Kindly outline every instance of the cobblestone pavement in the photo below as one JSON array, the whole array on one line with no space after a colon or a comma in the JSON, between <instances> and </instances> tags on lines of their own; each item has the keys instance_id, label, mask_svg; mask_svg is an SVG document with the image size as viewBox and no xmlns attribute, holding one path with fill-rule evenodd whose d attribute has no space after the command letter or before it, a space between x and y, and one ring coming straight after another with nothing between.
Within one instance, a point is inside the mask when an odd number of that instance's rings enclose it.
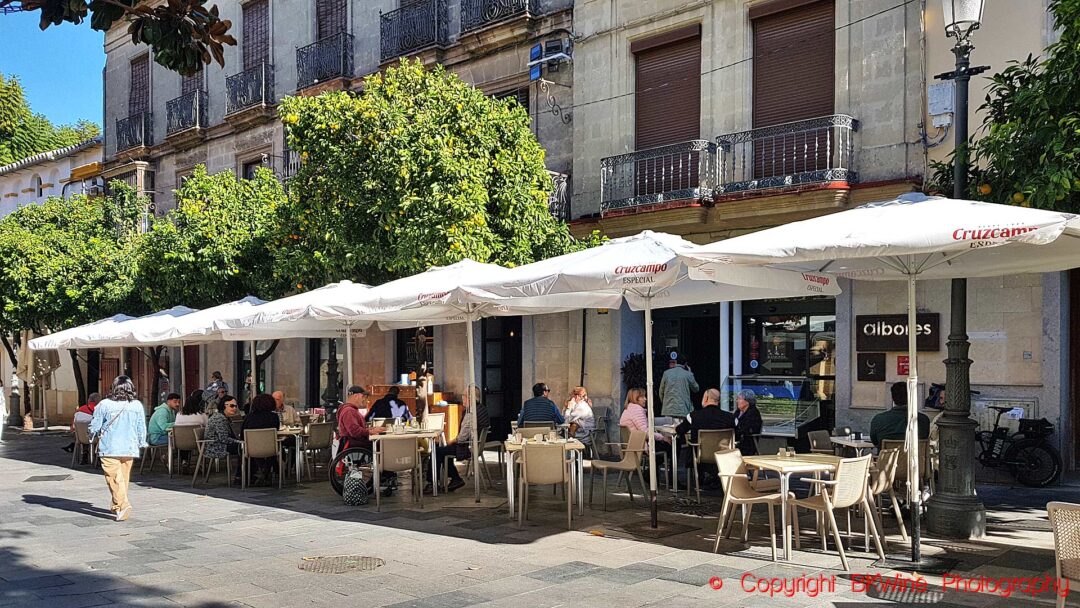
<instances>
[{"instance_id":1,"label":"cobblestone pavement","mask_svg":"<svg viewBox=\"0 0 1080 608\"><path fill-rule=\"evenodd\" d=\"M790 563L770 562L764 509L752 519L749 544L722 539L719 554L712 554L718 499L706 499L706 516L675 514L664 497L661 528L652 531L642 498L631 504L625 492L610 495L610 512L588 507L569 532L565 527L565 504L544 490L533 490L530 520L521 529L507 517L502 484L496 484L477 505L464 489L450 496L426 497L422 508L409 502L408 491L385 502L382 509L345 507L325 482L287 485L284 490L227 488L222 474L212 477L209 486L192 489L190 476L136 473L131 493L134 508L129 522L113 522L107 510L107 490L99 472L89 467L69 468L70 456L60 450L67 437L8 435L0 450L0 606L82 607L87 606L389 606L414 608L596 606L835 606L849 608L884 605L995 606L1053 606L1052 592L1037 597L943 590L941 576L925 575L926 590L879 587L865 592L855 588L858 574L897 574L874 566L858 532L853 542L850 574L842 571L836 553L822 551L810 532ZM988 538L964 543L924 539L925 553L956 561L950 570L966 577L1034 577L1053 572L1052 542L1043 508L1047 499L1080 500L1080 487L1066 486L1038 492L990 485L979 489L990 508ZM381 568L339 574L318 574L302 570L306 557L358 555L383 559ZM819 594L807 585L792 598L743 589L758 579L819 580ZM907 548L892 528L888 553L902 557ZM802 527L813 528L812 516L806 515Z\"/></svg>"}]
</instances>

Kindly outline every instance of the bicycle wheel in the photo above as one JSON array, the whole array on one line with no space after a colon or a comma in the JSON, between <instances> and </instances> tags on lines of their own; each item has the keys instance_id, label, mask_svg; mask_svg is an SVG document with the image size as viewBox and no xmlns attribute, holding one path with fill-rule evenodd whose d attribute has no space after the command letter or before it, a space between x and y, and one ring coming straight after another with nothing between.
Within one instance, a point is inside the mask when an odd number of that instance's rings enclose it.
<instances>
[{"instance_id":1,"label":"bicycle wheel","mask_svg":"<svg viewBox=\"0 0 1080 608\"><path fill-rule=\"evenodd\" d=\"M1004 456L1004 460L1008 463L1014 475L1021 484L1031 487L1043 487L1057 481L1060 476L1063 466L1061 457L1057 450L1043 440L1039 439L1028 439L1019 441L1010 446Z\"/></svg>"},{"instance_id":2,"label":"bicycle wheel","mask_svg":"<svg viewBox=\"0 0 1080 608\"><path fill-rule=\"evenodd\" d=\"M344 488L344 480L351 466L356 466L370 470L372 463L372 456L370 450L363 448L351 448L338 453L329 466L329 478L332 488L341 496Z\"/></svg>"}]
</instances>

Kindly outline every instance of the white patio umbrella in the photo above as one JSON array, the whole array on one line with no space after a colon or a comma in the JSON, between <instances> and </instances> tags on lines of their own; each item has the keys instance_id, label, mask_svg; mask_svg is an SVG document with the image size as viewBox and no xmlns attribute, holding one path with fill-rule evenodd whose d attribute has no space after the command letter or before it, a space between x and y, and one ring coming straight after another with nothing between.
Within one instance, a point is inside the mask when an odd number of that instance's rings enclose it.
<instances>
[{"instance_id":1,"label":"white patio umbrella","mask_svg":"<svg viewBox=\"0 0 1080 608\"><path fill-rule=\"evenodd\" d=\"M577 296L537 297L518 300L507 298L494 298L471 289L470 285L487 283L508 276L512 269L467 259L444 267L434 267L424 272L380 285L352 298L325 298L309 306L306 312L282 316L283 321L303 318L376 321L388 328L457 323L465 322L467 355L465 395L472 406L472 389L476 384L474 349L474 320L488 316L508 316L551 313L579 309ZM475 498L480 501L480 481L478 475L475 480ZM472 454L478 454L477 434L472 435ZM475 407L469 407L473 428L477 428Z\"/></svg>"},{"instance_id":2,"label":"white patio umbrella","mask_svg":"<svg viewBox=\"0 0 1080 608\"><path fill-rule=\"evenodd\" d=\"M714 302L814 295L836 295L839 291L834 279L825 275L768 269L730 266L718 271L714 281L690 281L680 255L693 251L697 246L675 235L645 231L637 235L611 240L599 246L514 268L502 281L469 286L475 291L493 297L524 299L542 296L567 298L572 294L583 307L617 307L624 298L631 308L645 311L646 372L649 426L654 424L652 337L651 317L653 308L666 308ZM654 433L648 433L652 522L656 526L656 501L657 483Z\"/></svg>"},{"instance_id":3,"label":"white patio umbrella","mask_svg":"<svg viewBox=\"0 0 1080 608\"><path fill-rule=\"evenodd\" d=\"M686 254L691 266L691 277L709 279L729 271L732 264L754 264L812 272L825 272L857 280L907 280L909 366L906 447L909 454L917 453L917 428L918 380L915 321L915 284L917 279L965 278L1063 270L1080 266L1080 218L1070 214L996 204L911 194L898 198L709 244ZM917 484L909 483L913 518L917 517L920 497ZM908 480L918 480L918 458L909 458ZM913 557L917 554L919 522L915 521L912 542Z\"/></svg>"},{"instance_id":4,"label":"white patio umbrella","mask_svg":"<svg viewBox=\"0 0 1080 608\"><path fill-rule=\"evenodd\" d=\"M85 333L109 331L119 323L135 319L135 317L123 314L119 314L87 324L70 328L33 339L29 341L29 348L32 350L71 349L70 343L74 338Z\"/></svg>"}]
</instances>

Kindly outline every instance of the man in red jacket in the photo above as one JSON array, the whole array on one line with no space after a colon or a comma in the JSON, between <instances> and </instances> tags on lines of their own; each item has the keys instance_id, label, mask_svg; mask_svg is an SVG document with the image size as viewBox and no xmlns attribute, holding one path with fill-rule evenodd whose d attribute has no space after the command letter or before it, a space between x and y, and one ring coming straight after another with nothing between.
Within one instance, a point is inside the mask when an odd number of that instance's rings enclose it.
<instances>
[{"instance_id":1,"label":"man in red jacket","mask_svg":"<svg viewBox=\"0 0 1080 608\"><path fill-rule=\"evenodd\" d=\"M371 448L370 435L382 433L385 429L368 427L360 408L366 408L367 392L362 387L354 385L348 388L346 401L338 410L337 416L338 424L339 452L351 448Z\"/></svg>"}]
</instances>

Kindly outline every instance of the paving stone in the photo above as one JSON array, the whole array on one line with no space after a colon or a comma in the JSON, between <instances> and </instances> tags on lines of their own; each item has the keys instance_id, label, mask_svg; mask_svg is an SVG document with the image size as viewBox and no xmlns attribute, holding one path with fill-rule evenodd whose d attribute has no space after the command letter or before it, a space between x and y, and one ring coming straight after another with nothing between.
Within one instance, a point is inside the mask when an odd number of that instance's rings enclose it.
<instances>
[{"instance_id":1,"label":"paving stone","mask_svg":"<svg viewBox=\"0 0 1080 608\"><path fill-rule=\"evenodd\" d=\"M735 578L742 575L744 571L715 564L704 564L693 567L661 574L658 579L673 581L693 586L703 586L708 584L711 579L718 577L722 579L729 578Z\"/></svg>"},{"instance_id":2,"label":"paving stone","mask_svg":"<svg viewBox=\"0 0 1080 608\"><path fill-rule=\"evenodd\" d=\"M591 564L585 562L575 561L531 572L524 576L548 582L562 584L583 577L588 576L601 569L601 567Z\"/></svg>"}]
</instances>

